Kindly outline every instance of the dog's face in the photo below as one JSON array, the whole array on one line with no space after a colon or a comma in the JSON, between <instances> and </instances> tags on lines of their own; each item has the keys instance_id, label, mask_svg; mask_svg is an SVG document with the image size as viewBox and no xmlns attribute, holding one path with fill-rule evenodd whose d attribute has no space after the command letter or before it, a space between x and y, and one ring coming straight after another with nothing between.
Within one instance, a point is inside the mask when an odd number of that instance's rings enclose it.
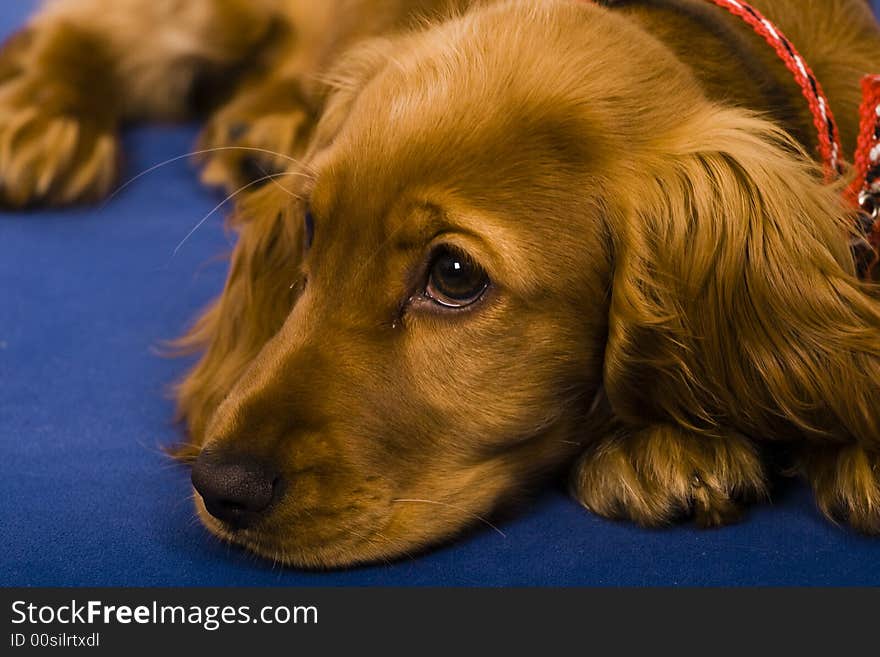
<instances>
[{"instance_id":1,"label":"dog's face","mask_svg":"<svg viewBox=\"0 0 880 657\"><path fill-rule=\"evenodd\" d=\"M346 102L345 117L326 145L319 144L306 160L307 182L295 188L301 203L274 188L266 191L297 210L289 214L303 236L290 258L289 281L301 289L282 327L262 350L212 418L195 480L198 488L211 488L211 478L227 478L218 486L248 488L242 478L272 480L271 503L265 482L257 496L266 508L231 525L218 522L225 510L198 505L207 526L261 553L299 565L339 565L402 553L453 533L492 510L501 497L573 455L600 383L610 264L600 208L591 192L604 155L589 137L589 125L535 82L540 70L521 72L520 62L504 54L505 44L486 54L500 59L490 67L479 63L479 54L436 48L430 32L406 54L407 62L381 68Z\"/></svg>"},{"instance_id":2,"label":"dog's face","mask_svg":"<svg viewBox=\"0 0 880 657\"><path fill-rule=\"evenodd\" d=\"M849 220L834 190L819 185L814 167L779 128L739 110L721 108L705 99L691 72L665 48L618 15L576 3L500 3L395 42L364 45L343 61L313 142L292 191L269 185L241 237L224 297L203 325L215 327L208 352L181 395L184 407L217 407L208 419L188 418L204 439L193 475L201 518L217 533L268 557L301 566L338 566L396 556L451 536L523 490L533 479L571 460L588 441L630 428L674 422L715 440L720 425L758 436L813 426L820 418L804 395L845 405L857 396L834 397L835 380L860 380L852 354L861 329L846 330L851 307L868 307L852 283L852 261L844 239ZM830 374L818 378L802 364L812 354ZM622 461L614 476L626 483L634 466ZM868 418L861 408L834 412L844 418ZM815 324L817 302L834 322Z\"/></svg>"}]
</instances>

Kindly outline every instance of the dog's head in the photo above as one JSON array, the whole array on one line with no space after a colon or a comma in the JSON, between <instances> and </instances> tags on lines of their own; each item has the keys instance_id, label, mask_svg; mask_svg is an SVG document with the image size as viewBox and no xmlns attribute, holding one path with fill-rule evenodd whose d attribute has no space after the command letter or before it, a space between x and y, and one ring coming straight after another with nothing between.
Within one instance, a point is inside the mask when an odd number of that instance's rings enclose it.
<instances>
[{"instance_id":1,"label":"dog's head","mask_svg":"<svg viewBox=\"0 0 880 657\"><path fill-rule=\"evenodd\" d=\"M227 322L197 376L223 382L193 474L200 516L210 529L265 555L299 566L337 566L403 554L462 530L538 477L570 461L595 428L608 421L610 404L627 417L663 412L699 416L704 400L657 390L651 368L663 366L670 386L699 375L702 364L684 360L676 349L688 328L676 324L689 308L686 294L737 294L741 241L764 211L800 213L797 184L812 188L808 218L834 206L812 181L811 172L766 123L709 105L690 76L664 48L617 16L575 3L511 3L478 11L417 34L361 46L342 62L312 147L297 175L267 188L250 203L226 294L210 320ZM847 257L843 250L822 261L834 268ZM839 226L829 224L822 234L829 244ZM722 275L732 288L711 287ZM245 353L242 367L227 365ZM770 250L778 236L764 235Z\"/></svg>"}]
</instances>

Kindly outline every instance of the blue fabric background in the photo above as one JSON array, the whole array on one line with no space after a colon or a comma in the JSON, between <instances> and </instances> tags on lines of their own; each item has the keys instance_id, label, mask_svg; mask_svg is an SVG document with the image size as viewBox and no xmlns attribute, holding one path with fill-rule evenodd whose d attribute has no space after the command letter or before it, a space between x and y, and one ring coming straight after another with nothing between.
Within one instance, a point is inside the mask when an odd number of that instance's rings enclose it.
<instances>
[{"instance_id":1,"label":"blue fabric background","mask_svg":"<svg viewBox=\"0 0 880 657\"><path fill-rule=\"evenodd\" d=\"M178 162L142 178L101 209L0 214L0 585L707 585L880 584L880 542L835 527L821 518L804 486L790 482L776 492L772 505L757 506L742 524L710 532L684 526L656 532L602 520L580 509L559 490L551 489L502 526L506 537L482 529L451 545L394 565L327 573L308 573L278 569L214 540L194 521L187 470L169 463L158 448L179 438L165 390L187 364L160 358L153 351L158 341L177 335L193 314L221 289L226 264L215 258L230 249L217 215L172 258L174 247L218 199L200 187L188 163ZM192 148L195 127L147 127L127 133L125 178ZM5 35L22 22L35 4L30 0L6 0L0 4L0 34Z\"/></svg>"}]
</instances>

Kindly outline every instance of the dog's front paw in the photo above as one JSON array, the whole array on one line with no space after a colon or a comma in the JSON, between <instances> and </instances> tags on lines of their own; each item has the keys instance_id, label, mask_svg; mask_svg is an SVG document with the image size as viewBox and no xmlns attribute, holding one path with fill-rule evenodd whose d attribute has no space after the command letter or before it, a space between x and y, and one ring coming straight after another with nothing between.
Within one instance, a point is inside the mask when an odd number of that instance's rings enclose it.
<instances>
[{"instance_id":1,"label":"dog's front paw","mask_svg":"<svg viewBox=\"0 0 880 657\"><path fill-rule=\"evenodd\" d=\"M201 135L199 142L200 159L205 163L201 178L205 184L224 188L231 193L244 187L255 188L270 181L272 177L288 170L296 161L294 156L303 150L314 119L307 108L296 85L292 83L279 83L261 87L251 92L244 92L212 118Z\"/></svg>"},{"instance_id":2,"label":"dog's front paw","mask_svg":"<svg viewBox=\"0 0 880 657\"><path fill-rule=\"evenodd\" d=\"M76 117L47 113L38 105L21 105L9 102L0 89L0 205L16 208L33 205L65 205L99 200L108 193L116 177L118 157L118 143L115 134L104 127Z\"/></svg>"},{"instance_id":3,"label":"dog's front paw","mask_svg":"<svg viewBox=\"0 0 880 657\"><path fill-rule=\"evenodd\" d=\"M858 531L872 535L880 535L880 450L871 452L858 445L833 445L824 447L816 446L806 448L799 458L799 468L812 485L820 510L832 520L846 522Z\"/></svg>"},{"instance_id":4,"label":"dog's front paw","mask_svg":"<svg viewBox=\"0 0 880 657\"><path fill-rule=\"evenodd\" d=\"M743 503L766 496L765 474L759 455L747 439L737 434L716 438L699 436L673 426L656 426L607 437L590 446L575 466L571 482L573 495L587 508L604 517L628 519L646 526L663 525L691 514L699 525L708 527L728 524L740 519Z\"/></svg>"},{"instance_id":5,"label":"dog's front paw","mask_svg":"<svg viewBox=\"0 0 880 657\"><path fill-rule=\"evenodd\" d=\"M111 112L91 108L92 101L82 97L82 91L78 86L51 74L30 68L22 54L32 38L29 33L23 33L8 42L0 52L0 205L15 208L33 205L62 205L99 200L108 193L116 177L119 148Z\"/></svg>"}]
</instances>

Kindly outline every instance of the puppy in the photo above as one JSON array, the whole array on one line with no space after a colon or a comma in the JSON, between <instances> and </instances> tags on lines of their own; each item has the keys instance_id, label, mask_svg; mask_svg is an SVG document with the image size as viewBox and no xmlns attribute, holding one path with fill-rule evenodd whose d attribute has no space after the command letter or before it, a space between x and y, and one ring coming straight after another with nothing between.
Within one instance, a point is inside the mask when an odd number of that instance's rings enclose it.
<instances>
[{"instance_id":1,"label":"puppy","mask_svg":"<svg viewBox=\"0 0 880 657\"><path fill-rule=\"evenodd\" d=\"M726 12L701 0L635 0L603 4L574 0L459 2L384 0L81 0L52 3L4 47L0 67L0 197L6 205L67 204L104 197L116 178L119 126L129 120L177 118L205 108L210 113L202 141L205 182L249 191L232 221L240 232L224 292L180 343L203 356L178 389L180 413L190 435L179 456L193 460L197 511L209 530L258 553L299 567L336 567L401 555L451 537L550 475L568 469L574 498L599 514L655 527L689 515L708 527L732 521L747 502L766 496L768 474L759 445L785 442L825 513L867 533L880 533L880 302L876 288L858 282L847 241L854 218L811 159L816 140L806 104L788 72L767 44ZM855 147L859 78L880 63L880 34L864 0L756 0L755 4L796 44L821 80L838 118L845 152Z\"/></svg>"}]
</instances>

